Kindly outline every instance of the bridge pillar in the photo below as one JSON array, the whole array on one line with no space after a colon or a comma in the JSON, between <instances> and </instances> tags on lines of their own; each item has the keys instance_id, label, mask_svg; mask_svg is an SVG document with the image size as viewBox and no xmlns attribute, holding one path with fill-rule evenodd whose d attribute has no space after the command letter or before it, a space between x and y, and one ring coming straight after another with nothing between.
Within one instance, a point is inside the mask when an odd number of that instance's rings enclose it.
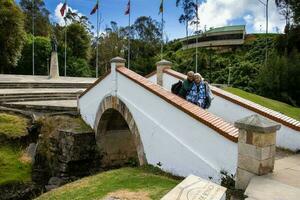
<instances>
[{"instance_id":1,"label":"bridge pillar","mask_svg":"<svg viewBox=\"0 0 300 200\"><path fill-rule=\"evenodd\" d=\"M163 73L164 69L166 69L171 68L172 64L170 61L164 60L162 60L156 63L157 69L157 84L161 86L163 86Z\"/></svg>"},{"instance_id":2,"label":"bridge pillar","mask_svg":"<svg viewBox=\"0 0 300 200\"><path fill-rule=\"evenodd\" d=\"M259 176L267 174L273 171L274 167L275 156L276 148L276 131L280 129L280 125L265 118L261 117L257 115L253 115L242 119L235 122L235 127L239 128L238 149L238 165L236 177L236 183L235 185L236 189L240 189L245 190L253 176Z\"/></svg>"},{"instance_id":3,"label":"bridge pillar","mask_svg":"<svg viewBox=\"0 0 300 200\"><path fill-rule=\"evenodd\" d=\"M125 64L126 60L120 57L116 57L112 59L111 60L111 66L112 88L113 86L112 91L112 96L116 96L118 88L117 87L117 75L116 68L121 67L125 67Z\"/></svg>"}]
</instances>

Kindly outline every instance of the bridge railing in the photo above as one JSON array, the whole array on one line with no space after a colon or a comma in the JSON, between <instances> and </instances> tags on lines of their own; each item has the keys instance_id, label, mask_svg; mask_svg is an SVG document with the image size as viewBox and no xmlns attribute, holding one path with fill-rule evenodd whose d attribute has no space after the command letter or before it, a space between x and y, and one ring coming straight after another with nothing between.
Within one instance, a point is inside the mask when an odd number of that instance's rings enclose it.
<instances>
[{"instance_id":1,"label":"bridge railing","mask_svg":"<svg viewBox=\"0 0 300 200\"><path fill-rule=\"evenodd\" d=\"M212 91L215 96L211 106L208 111L222 118L229 123L233 123L237 120L255 114L262 116L281 124L283 126L279 132L278 130L277 142L277 146L296 151L300 149L300 122L294 119L283 114L270 109L245 99L235 95L213 86L211 86ZM186 75L173 70L168 67L163 70L162 78L163 80L163 87L170 91L172 85L180 80L186 79ZM158 74L153 72L148 78L149 80L154 81L158 78L155 77L161 76Z\"/></svg>"}]
</instances>

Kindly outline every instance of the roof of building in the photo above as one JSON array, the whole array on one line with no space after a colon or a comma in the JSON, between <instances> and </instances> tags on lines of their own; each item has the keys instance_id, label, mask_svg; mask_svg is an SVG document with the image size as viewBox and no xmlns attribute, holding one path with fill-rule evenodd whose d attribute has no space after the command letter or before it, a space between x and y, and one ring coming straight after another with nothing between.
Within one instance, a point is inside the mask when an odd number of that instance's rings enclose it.
<instances>
[{"instance_id":1,"label":"roof of building","mask_svg":"<svg viewBox=\"0 0 300 200\"><path fill-rule=\"evenodd\" d=\"M238 31L245 31L245 25L237 25L233 26L227 26L215 28L209 30L205 32L206 34L209 33L216 33L223 32Z\"/></svg>"},{"instance_id":2,"label":"roof of building","mask_svg":"<svg viewBox=\"0 0 300 200\"><path fill-rule=\"evenodd\" d=\"M217 33L236 31L240 31L242 32L246 31L246 26L244 25L236 25L232 26L227 26L215 28L209 29L211 30L208 30L202 34L199 34L191 36L188 37L188 40L191 39L199 37L202 37L203 35ZM187 38L182 38L181 41L183 41L187 40Z\"/></svg>"}]
</instances>

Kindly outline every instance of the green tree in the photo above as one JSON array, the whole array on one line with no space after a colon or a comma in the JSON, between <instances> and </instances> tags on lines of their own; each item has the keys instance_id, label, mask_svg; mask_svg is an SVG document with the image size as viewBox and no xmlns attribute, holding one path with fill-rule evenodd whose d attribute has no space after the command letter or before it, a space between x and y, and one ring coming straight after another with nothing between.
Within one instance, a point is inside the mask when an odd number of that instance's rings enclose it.
<instances>
[{"instance_id":1,"label":"green tree","mask_svg":"<svg viewBox=\"0 0 300 200\"><path fill-rule=\"evenodd\" d=\"M295 106L300 104L300 91L299 87L300 83L300 55L295 49L289 56L283 55L278 55L275 51L271 55L267 66L263 66L260 70L259 77L259 87L261 94L276 99L286 102Z\"/></svg>"},{"instance_id":2,"label":"green tree","mask_svg":"<svg viewBox=\"0 0 300 200\"><path fill-rule=\"evenodd\" d=\"M90 77L92 76L92 72L86 60L84 59L72 57L70 57L68 61L67 75L69 76L76 77Z\"/></svg>"},{"instance_id":3,"label":"green tree","mask_svg":"<svg viewBox=\"0 0 300 200\"><path fill-rule=\"evenodd\" d=\"M195 7L198 5L195 5L194 0L176 0L176 7L181 6L183 10L183 14L179 17L179 22L185 24L186 34L186 38L188 38L188 27L189 23L195 16Z\"/></svg>"},{"instance_id":4,"label":"green tree","mask_svg":"<svg viewBox=\"0 0 300 200\"><path fill-rule=\"evenodd\" d=\"M65 30L67 33L67 76L89 76L91 70L89 64L91 57L91 36L89 32L83 24L77 21L68 21L71 23L65 27L63 27L57 24L53 26L53 32L57 38L58 44L58 55L60 70L60 74L64 74L65 50ZM76 60L78 60L79 64L75 64ZM87 70L81 70L85 68ZM90 71L87 74L86 71ZM80 67L77 69L75 68Z\"/></svg>"},{"instance_id":5,"label":"green tree","mask_svg":"<svg viewBox=\"0 0 300 200\"><path fill-rule=\"evenodd\" d=\"M12 71L12 67L15 67L20 57L25 38L24 23L24 17L22 12L20 8L16 5L15 1L11 0L1 0L0 3L0 61L0 73L8 72L8 73Z\"/></svg>"},{"instance_id":6,"label":"green tree","mask_svg":"<svg viewBox=\"0 0 300 200\"><path fill-rule=\"evenodd\" d=\"M133 24L133 28L135 32L135 38L141 40L145 42L150 42L159 43L161 37L161 33L160 28L161 24L155 20L154 21L151 17L141 16L135 20L135 23Z\"/></svg>"},{"instance_id":7,"label":"green tree","mask_svg":"<svg viewBox=\"0 0 300 200\"><path fill-rule=\"evenodd\" d=\"M90 34L92 33L91 31L94 27L90 21L89 21L87 16L80 14L76 11L72 11L71 9L68 9L64 18L64 19L67 23L68 24L78 23L82 25Z\"/></svg>"},{"instance_id":8,"label":"green tree","mask_svg":"<svg viewBox=\"0 0 300 200\"><path fill-rule=\"evenodd\" d=\"M91 35L90 37L90 35L87 31L84 26L83 26L79 23L73 23L67 26L67 46L71 53L71 56L84 59L88 61L90 57Z\"/></svg>"},{"instance_id":9,"label":"green tree","mask_svg":"<svg viewBox=\"0 0 300 200\"><path fill-rule=\"evenodd\" d=\"M50 12L46 9L45 4L43 0L21 0L20 3L21 7L24 12L25 16L25 31L32 34L32 17L34 17L34 31L36 36L49 36L51 32L51 27L49 18Z\"/></svg>"},{"instance_id":10,"label":"green tree","mask_svg":"<svg viewBox=\"0 0 300 200\"><path fill-rule=\"evenodd\" d=\"M48 71L50 59L51 51L51 46L49 38L44 37L40 36L36 36L38 37L35 37L35 46L39 50L35 52L35 63L36 67L35 71L37 75L48 75ZM26 40L24 47L22 51L22 56L20 60L16 69L16 73L21 74L26 74L31 75L32 73L32 48L33 36L29 35Z\"/></svg>"}]
</instances>

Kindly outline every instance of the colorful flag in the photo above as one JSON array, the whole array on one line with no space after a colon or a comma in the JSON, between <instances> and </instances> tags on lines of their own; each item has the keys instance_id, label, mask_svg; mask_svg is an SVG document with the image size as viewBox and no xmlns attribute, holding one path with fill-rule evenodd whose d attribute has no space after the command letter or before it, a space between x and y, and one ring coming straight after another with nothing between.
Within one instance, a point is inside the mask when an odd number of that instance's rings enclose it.
<instances>
[{"instance_id":1,"label":"colorful flag","mask_svg":"<svg viewBox=\"0 0 300 200\"><path fill-rule=\"evenodd\" d=\"M67 8L67 5L66 0L60 10L61 16L64 16L66 8Z\"/></svg>"},{"instance_id":2,"label":"colorful flag","mask_svg":"<svg viewBox=\"0 0 300 200\"><path fill-rule=\"evenodd\" d=\"M159 10L159 14L163 13L164 11L164 5L162 4L164 4L163 0L161 0L161 2Z\"/></svg>"},{"instance_id":3,"label":"colorful flag","mask_svg":"<svg viewBox=\"0 0 300 200\"><path fill-rule=\"evenodd\" d=\"M130 0L128 0L128 3L125 11L125 15L129 15L130 13Z\"/></svg>"},{"instance_id":4,"label":"colorful flag","mask_svg":"<svg viewBox=\"0 0 300 200\"><path fill-rule=\"evenodd\" d=\"M96 4L90 13L90 15L94 15L92 14L96 13L97 9L98 11L99 5L99 3L98 0Z\"/></svg>"}]
</instances>

